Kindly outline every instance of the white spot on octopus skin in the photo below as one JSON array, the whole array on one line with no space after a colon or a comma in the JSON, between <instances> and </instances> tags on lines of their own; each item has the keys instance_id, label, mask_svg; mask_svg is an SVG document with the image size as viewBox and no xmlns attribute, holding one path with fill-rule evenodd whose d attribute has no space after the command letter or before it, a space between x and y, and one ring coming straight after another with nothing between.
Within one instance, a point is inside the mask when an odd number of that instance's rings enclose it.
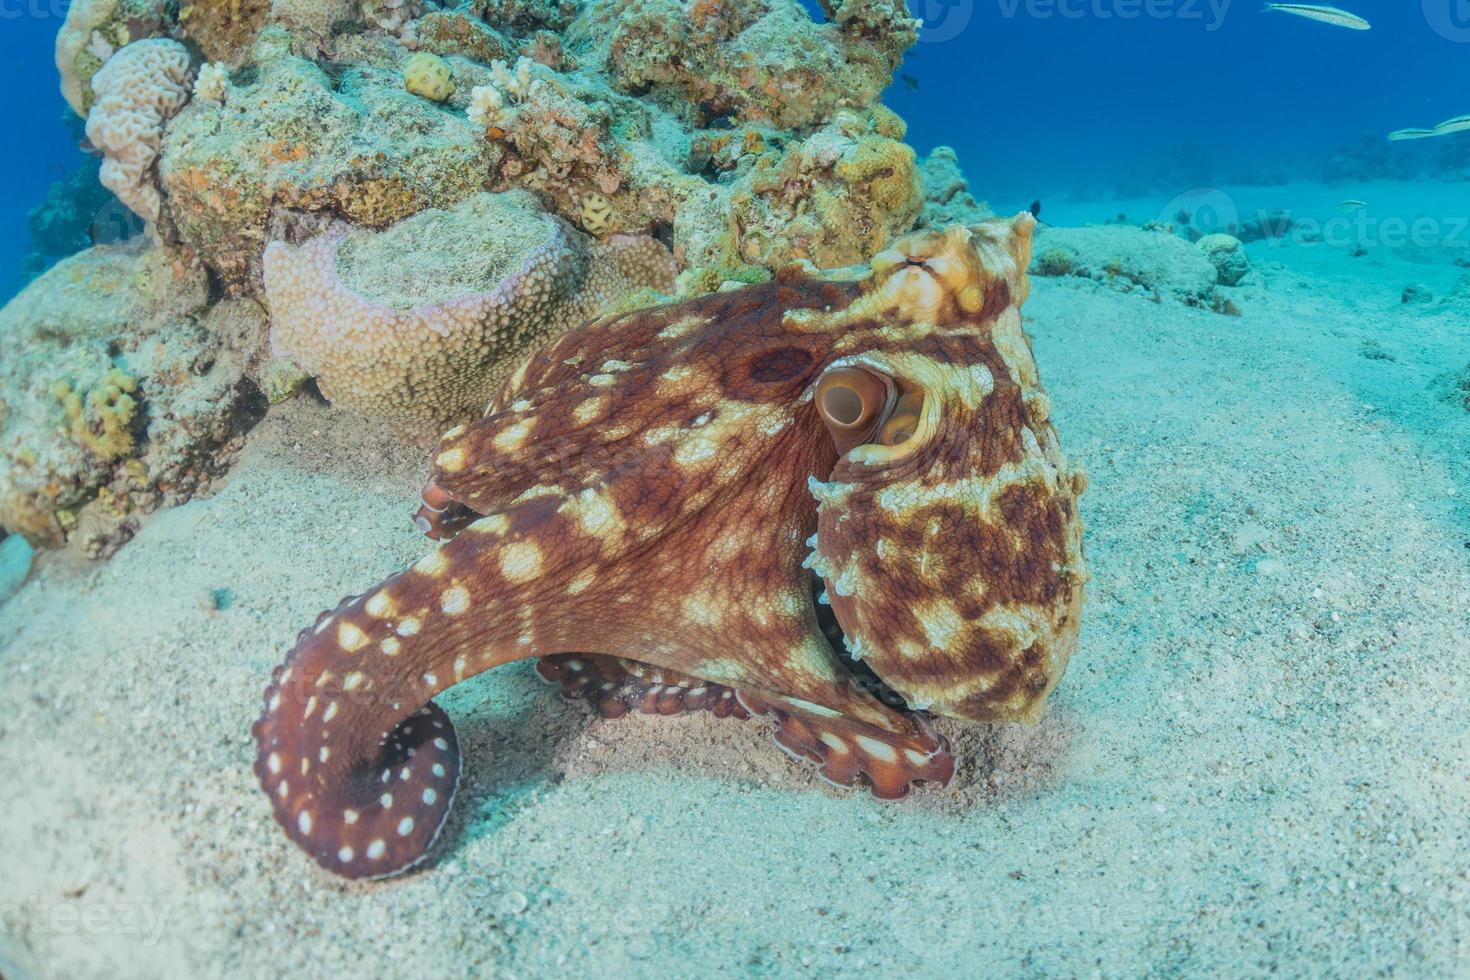
<instances>
[{"instance_id":1,"label":"white spot on octopus skin","mask_svg":"<svg viewBox=\"0 0 1470 980\"><path fill-rule=\"evenodd\" d=\"M322 746L319 750L319 762L324 763L327 761L330 754L330 748L326 746Z\"/></svg>"},{"instance_id":2,"label":"white spot on octopus skin","mask_svg":"<svg viewBox=\"0 0 1470 980\"><path fill-rule=\"evenodd\" d=\"M380 804L385 810L392 808L394 800L392 794L388 793L384 793L380 798Z\"/></svg>"},{"instance_id":3,"label":"white spot on octopus skin","mask_svg":"<svg viewBox=\"0 0 1470 980\"><path fill-rule=\"evenodd\" d=\"M367 848L366 855L369 859L377 859L382 857L386 849L385 841L380 838L371 842Z\"/></svg>"},{"instance_id":4,"label":"white spot on octopus skin","mask_svg":"<svg viewBox=\"0 0 1470 980\"><path fill-rule=\"evenodd\" d=\"M399 836L407 836L412 830L414 826L414 819L411 817L406 817L401 820L397 826L397 832Z\"/></svg>"},{"instance_id":5,"label":"white spot on octopus skin","mask_svg":"<svg viewBox=\"0 0 1470 980\"><path fill-rule=\"evenodd\" d=\"M420 631L421 623L417 618L409 617L402 620L396 628L396 632L399 636L406 637L415 635Z\"/></svg>"},{"instance_id":6,"label":"white spot on octopus skin","mask_svg":"<svg viewBox=\"0 0 1470 980\"><path fill-rule=\"evenodd\" d=\"M339 706L337 702L334 701L329 703L323 718L323 724L330 722L337 713Z\"/></svg>"},{"instance_id":7,"label":"white spot on octopus skin","mask_svg":"<svg viewBox=\"0 0 1470 980\"><path fill-rule=\"evenodd\" d=\"M905 750L905 754L911 763L915 765L921 766L926 764L932 760L932 753L929 754L923 753L915 749L909 748Z\"/></svg>"},{"instance_id":8,"label":"white spot on octopus skin","mask_svg":"<svg viewBox=\"0 0 1470 980\"><path fill-rule=\"evenodd\" d=\"M426 788L422 794L422 800L425 805L432 806L435 802L437 798L437 792L432 788Z\"/></svg>"},{"instance_id":9,"label":"white spot on octopus skin","mask_svg":"<svg viewBox=\"0 0 1470 980\"><path fill-rule=\"evenodd\" d=\"M444 591L440 598L440 605L443 612L448 615L453 616L461 614L469 608L470 598L468 591L460 586L455 586Z\"/></svg>"},{"instance_id":10,"label":"white spot on octopus skin","mask_svg":"<svg viewBox=\"0 0 1470 980\"><path fill-rule=\"evenodd\" d=\"M441 737L436 737L434 740L435 747L442 751L447 751L449 746L446 740Z\"/></svg>"},{"instance_id":11,"label":"white spot on octopus skin","mask_svg":"<svg viewBox=\"0 0 1470 980\"><path fill-rule=\"evenodd\" d=\"M445 769L440 763L434 763L432 767L432 771L435 777L439 778L443 778L445 774Z\"/></svg>"},{"instance_id":12,"label":"white spot on octopus skin","mask_svg":"<svg viewBox=\"0 0 1470 980\"><path fill-rule=\"evenodd\" d=\"M358 811L352 809L344 810L343 817L345 823L349 825L354 824L358 821L360 815Z\"/></svg>"},{"instance_id":13,"label":"white spot on octopus skin","mask_svg":"<svg viewBox=\"0 0 1470 980\"><path fill-rule=\"evenodd\" d=\"M313 819L310 811L303 811L298 818L298 828L303 835L310 835L313 824Z\"/></svg>"},{"instance_id":14,"label":"white spot on octopus skin","mask_svg":"<svg viewBox=\"0 0 1470 980\"><path fill-rule=\"evenodd\" d=\"M438 577L447 569L448 565L447 559L441 551L436 550L425 555L413 565L413 572L431 577Z\"/></svg>"},{"instance_id":15,"label":"white spot on octopus skin","mask_svg":"<svg viewBox=\"0 0 1470 980\"><path fill-rule=\"evenodd\" d=\"M339 625L337 636L339 644L344 651L351 653L357 651L368 642L368 638L362 630L350 622L344 622Z\"/></svg>"},{"instance_id":16,"label":"white spot on octopus skin","mask_svg":"<svg viewBox=\"0 0 1470 980\"><path fill-rule=\"evenodd\" d=\"M353 860L355 853L352 847L348 846L343 846L338 852L337 856L341 863L347 863Z\"/></svg>"},{"instance_id":17,"label":"white spot on octopus skin","mask_svg":"<svg viewBox=\"0 0 1470 980\"><path fill-rule=\"evenodd\" d=\"M857 735L855 740L859 748L873 758L885 762L892 763L897 761L897 752L892 745L865 735Z\"/></svg>"},{"instance_id":18,"label":"white spot on octopus skin","mask_svg":"<svg viewBox=\"0 0 1470 980\"><path fill-rule=\"evenodd\" d=\"M271 753L267 759L267 766L272 774L279 774L282 767L282 763L279 754L275 753Z\"/></svg>"}]
</instances>

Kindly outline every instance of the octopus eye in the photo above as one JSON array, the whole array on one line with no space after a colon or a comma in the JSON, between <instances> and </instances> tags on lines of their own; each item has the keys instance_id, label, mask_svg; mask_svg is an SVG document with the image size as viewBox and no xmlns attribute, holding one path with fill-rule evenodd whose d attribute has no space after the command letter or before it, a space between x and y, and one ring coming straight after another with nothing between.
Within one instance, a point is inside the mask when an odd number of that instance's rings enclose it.
<instances>
[{"instance_id":1,"label":"octopus eye","mask_svg":"<svg viewBox=\"0 0 1470 980\"><path fill-rule=\"evenodd\" d=\"M896 446L905 442L912 437L918 428L924 399L920 392L909 392L900 397L894 408L880 429L878 442L886 446Z\"/></svg>"},{"instance_id":2,"label":"octopus eye","mask_svg":"<svg viewBox=\"0 0 1470 980\"><path fill-rule=\"evenodd\" d=\"M848 367L831 370L819 381L815 400L820 415L841 452L869 440L890 399L891 382L861 368Z\"/></svg>"}]
</instances>

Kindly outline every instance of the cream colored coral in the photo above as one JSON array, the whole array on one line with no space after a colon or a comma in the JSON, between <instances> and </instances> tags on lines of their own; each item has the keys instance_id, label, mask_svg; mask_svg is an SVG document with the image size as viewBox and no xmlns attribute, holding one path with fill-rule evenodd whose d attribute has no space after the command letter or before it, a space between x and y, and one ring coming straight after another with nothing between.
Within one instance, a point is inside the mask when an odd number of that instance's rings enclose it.
<instances>
[{"instance_id":1,"label":"cream colored coral","mask_svg":"<svg viewBox=\"0 0 1470 980\"><path fill-rule=\"evenodd\" d=\"M194 85L194 98L223 104L226 99L229 76L227 68L223 63L217 62L203 65L200 69Z\"/></svg>"},{"instance_id":2,"label":"cream colored coral","mask_svg":"<svg viewBox=\"0 0 1470 980\"><path fill-rule=\"evenodd\" d=\"M422 15L422 4L417 0L364 0L362 7L363 15L386 32L401 36L408 32L412 20Z\"/></svg>"},{"instance_id":3,"label":"cream colored coral","mask_svg":"<svg viewBox=\"0 0 1470 980\"><path fill-rule=\"evenodd\" d=\"M468 118L476 125L486 129L493 127L506 128L514 115L505 105L501 92L493 85L473 87L467 113Z\"/></svg>"},{"instance_id":4,"label":"cream colored coral","mask_svg":"<svg viewBox=\"0 0 1470 980\"><path fill-rule=\"evenodd\" d=\"M79 75L77 68L78 55L88 53L104 62L112 55L114 48L111 40L102 36L98 29L106 24L114 15L118 0L74 0L67 8L66 19L57 34L55 45L55 63L58 70L62 95L77 115L85 115L85 90L88 79Z\"/></svg>"},{"instance_id":5,"label":"cream colored coral","mask_svg":"<svg viewBox=\"0 0 1470 980\"><path fill-rule=\"evenodd\" d=\"M149 39L129 44L118 51L91 80L96 99L85 126L89 141L104 153L100 179L129 209L150 223L157 220L162 205L153 169L166 121L189 99L191 76L190 59L186 48L170 39Z\"/></svg>"},{"instance_id":6,"label":"cream colored coral","mask_svg":"<svg viewBox=\"0 0 1470 980\"><path fill-rule=\"evenodd\" d=\"M264 254L264 283L272 317L271 344L275 355L290 359L315 377L323 394L332 402L362 414L388 419L417 434L429 435L480 410L528 348L606 310L644 287L671 293L676 266L668 250L651 238L620 236L599 247L561 220L540 212L529 193L504 194L479 194L453 210L423 212L382 233L338 227L297 247L273 242ZM465 239L477 235L483 240L470 247Z\"/></svg>"},{"instance_id":7,"label":"cream colored coral","mask_svg":"<svg viewBox=\"0 0 1470 980\"><path fill-rule=\"evenodd\" d=\"M506 129L515 121L516 113L507 103L522 103L532 95L539 83L531 75L532 60L521 56L517 61L513 72L505 61L497 59L492 62L492 85L472 87L470 104L467 110L468 118L477 125L487 129L492 127Z\"/></svg>"},{"instance_id":8,"label":"cream colored coral","mask_svg":"<svg viewBox=\"0 0 1470 980\"><path fill-rule=\"evenodd\" d=\"M492 81L517 102L525 100L531 94L534 83L531 74L532 59L523 56L518 58L513 74L504 60L492 60Z\"/></svg>"}]
</instances>

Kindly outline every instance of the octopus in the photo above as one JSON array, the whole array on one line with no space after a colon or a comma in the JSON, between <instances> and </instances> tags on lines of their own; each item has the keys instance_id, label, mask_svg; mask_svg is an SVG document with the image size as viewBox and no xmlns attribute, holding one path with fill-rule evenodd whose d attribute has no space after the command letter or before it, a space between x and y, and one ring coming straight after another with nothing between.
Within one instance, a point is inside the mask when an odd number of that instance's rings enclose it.
<instances>
[{"instance_id":1,"label":"octopus","mask_svg":"<svg viewBox=\"0 0 1470 980\"><path fill-rule=\"evenodd\" d=\"M1086 478L1063 457L1021 318L1034 217L912 233L861 267L824 272L794 266L769 282L591 322L562 336L523 362L482 419L444 433L416 521L438 545L409 568L322 616L273 675L255 733L258 777L286 834L324 869L350 879L380 879L413 868L428 856L451 808L462 765L454 728L433 696L482 671L527 657L570 698L588 698L606 715L708 711L720 717L769 719L777 745L835 786L865 785L879 799L903 798L915 783L949 784L956 764L948 742L930 726L934 715L971 722L1034 721L1076 646L1086 574L1077 504Z\"/></svg>"}]
</instances>

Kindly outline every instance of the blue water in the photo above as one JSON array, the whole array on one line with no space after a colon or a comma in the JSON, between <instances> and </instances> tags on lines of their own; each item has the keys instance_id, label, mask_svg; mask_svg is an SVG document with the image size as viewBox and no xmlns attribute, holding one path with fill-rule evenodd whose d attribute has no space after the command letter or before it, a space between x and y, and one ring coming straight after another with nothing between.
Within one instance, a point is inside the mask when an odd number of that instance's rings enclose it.
<instances>
[{"instance_id":1,"label":"blue water","mask_svg":"<svg viewBox=\"0 0 1470 980\"><path fill-rule=\"evenodd\" d=\"M922 153L941 143L956 147L976 193L1003 210L1042 201L1153 190L1176 193L1201 184L1282 174L1315 177L1335 150L1368 134L1431 124L1470 110L1470 9L1464 0L1344 0L1345 6L1374 23L1371 32L1348 31L1279 13L1267 13L1248 0L1061 0L910 0L927 24L921 42L912 50L885 100L910 123L909 139ZM83 161L58 90L51 49L67 0L0 0L0 61L13 67L7 109L10 140L0 212L0 298L18 290L27 241L26 212L41 200L48 186ZM1390 147L1395 157L1429 165L1469 135Z\"/></svg>"}]
</instances>

